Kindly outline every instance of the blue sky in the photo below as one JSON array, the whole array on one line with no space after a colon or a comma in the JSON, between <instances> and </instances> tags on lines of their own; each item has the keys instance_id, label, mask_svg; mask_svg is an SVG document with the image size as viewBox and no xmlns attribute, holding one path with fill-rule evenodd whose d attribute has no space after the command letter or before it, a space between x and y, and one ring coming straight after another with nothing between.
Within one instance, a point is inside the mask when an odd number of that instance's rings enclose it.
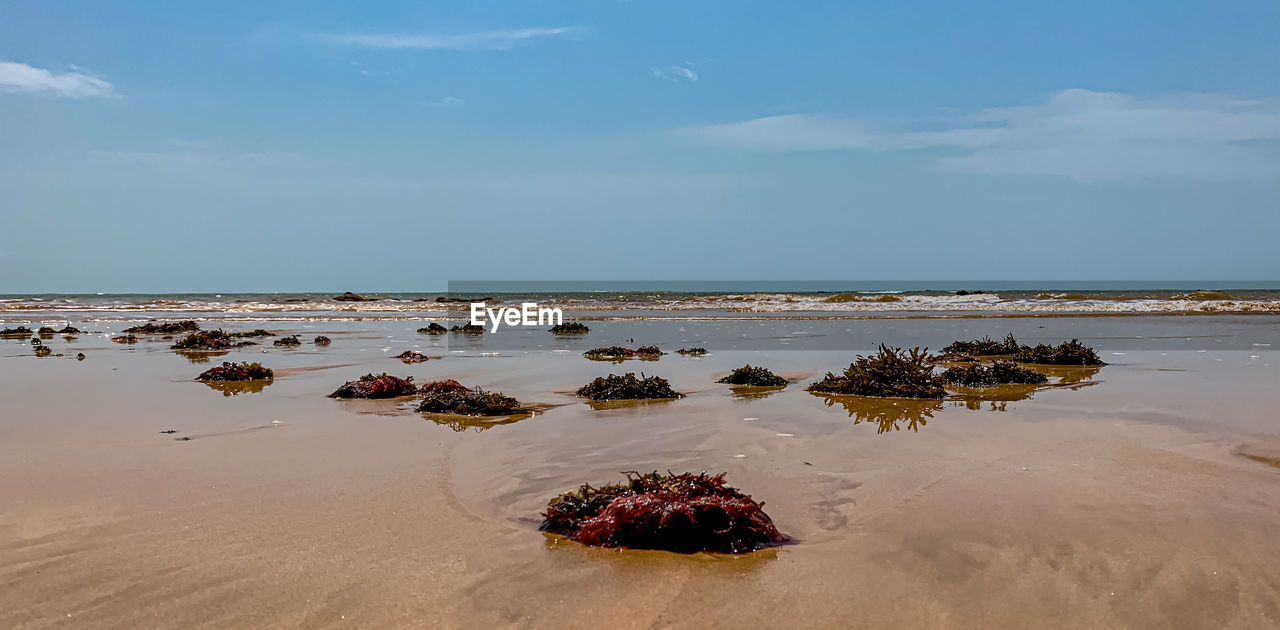
<instances>
[{"instance_id":1,"label":"blue sky","mask_svg":"<svg viewBox=\"0 0 1280 630\"><path fill-rule=\"evenodd\" d=\"M240 2L194 3L5 2L0 12L0 292L327 290L439 290L451 279L1277 279L1280 260L1280 4L1275 2L899 3L658 2L593 0L577 2Z\"/></svg>"}]
</instances>

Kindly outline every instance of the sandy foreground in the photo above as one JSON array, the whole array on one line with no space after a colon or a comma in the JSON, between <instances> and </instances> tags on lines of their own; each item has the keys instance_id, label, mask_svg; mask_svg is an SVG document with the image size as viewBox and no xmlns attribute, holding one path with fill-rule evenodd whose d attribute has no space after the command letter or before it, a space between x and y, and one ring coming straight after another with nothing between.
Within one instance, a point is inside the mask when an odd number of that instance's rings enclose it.
<instances>
[{"instance_id":1,"label":"sandy foreground","mask_svg":"<svg viewBox=\"0 0 1280 630\"><path fill-rule=\"evenodd\" d=\"M1106 339L1092 342L1112 364L1073 383L1002 401L956 401L899 411L832 405L795 385L769 395L740 395L712 378L749 361L807 381L848 364L853 351L724 351L696 360L669 354L657 362L594 363L571 351L459 352L421 348L437 360L406 367L388 356L419 343L412 322L391 322L375 330L307 328L335 339L327 349L261 347L233 353L226 360L254 360L278 369L275 382L260 392L229 396L188 379L215 363L193 363L155 340L122 347L99 335L49 342L63 358L34 359L25 340L0 342L0 617L1 627L701 627L710 626L1018 628L1274 628L1280 621L1280 369L1270 348L1222 351L1212 347L1109 351ZM741 557L589 549L536 531L546 500L582 482L618 481L621 470L726 471L730 483L759 499L793 544ZM504 425L440 424L409 410L405 401L339 402L324 397L339 384L369 371L478 384L555 408L527 420ZM664 375L688 399L596 411L565 393L596 376L627 371ZM1186 324L1215 331L1213 317Z\"/></svg>"}]
</instances>

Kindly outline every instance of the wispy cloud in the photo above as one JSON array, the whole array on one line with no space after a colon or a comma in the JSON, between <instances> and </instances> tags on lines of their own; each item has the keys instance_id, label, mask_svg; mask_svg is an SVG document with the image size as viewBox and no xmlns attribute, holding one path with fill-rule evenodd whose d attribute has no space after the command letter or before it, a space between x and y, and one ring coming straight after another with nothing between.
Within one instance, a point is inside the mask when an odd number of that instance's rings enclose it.
<instances>
[{"instance_id":1,"label":"wispy cloud","mask_svg":"<svg viewBox=\"0 0 1280 630\"><path fill-rule=\"evenodd\" d=\"M583 29L577 26L560 26L547 28L531 28L483 31L453 34L402 34L380 33L323 33L313 35L318 40L335 45L382 49L406 49L472 51L507 50L540 39L568 39L580 34Z\"/></svg>"},{"instance_id":2,"label":"wispy cloud","mask_svg":"<svg viewBox=\"0 0 1280 630\"><path fill-rule=\"evenodd\" d=\"M451 96L446 96L437 100L424 102L423 104L428 107L449 108L455 108L462 107L465 103L464 99Z\"/></svg>"},{"instance_id":3,"label":"wispy cloud","mask_svg":"<svg viewBox=\"0 0 1280 630\"><path fill-rule=\"evenodd\" d=\"M1207 180L1222 180L1276 177L1280 170L1275 149L1264 144L1280 139L1280 101L1246 100L1211 94L1190 94L1146 99L1123 94L1074 89L1061 91L1036 105L994 108L955 114L943 120L921 121L914 125L891 125L884 121L826 114L790 114L679 130L717 145L764 151L815 151L838 150L889 151L935 149L952 153L936 158L936 166L946 170L975 173L1060 175L1083 181L1111 180L1143 176L1173 176Z\"/></svg>"},{"instance_id":4,"label":"wispy cloud","mask_svg":"<svg viewBox=\"0 0 1280 630\"><path fill-rule=\"evenodd\" d=\"M686 62L682 65L674 65L666 68L650 67L650 73L653 77L665 80L674 81L682 81L695 82L699 80L699 75L693 62Z\"/></svg>"},{"instance_id":5,"label":"wispy cloud","mask_svg":"<svg viewBox=\"0 0 1280 630\"><path fill-rule=\"evenodd\" d=\"M0 92L19 93L44 93L73 98L104 97L113 97L117 95L114 88L110 83L75 66L71 66L69 72L58 74L48 70L16 62L0 62Z\"/></svg>"}]
</instances>

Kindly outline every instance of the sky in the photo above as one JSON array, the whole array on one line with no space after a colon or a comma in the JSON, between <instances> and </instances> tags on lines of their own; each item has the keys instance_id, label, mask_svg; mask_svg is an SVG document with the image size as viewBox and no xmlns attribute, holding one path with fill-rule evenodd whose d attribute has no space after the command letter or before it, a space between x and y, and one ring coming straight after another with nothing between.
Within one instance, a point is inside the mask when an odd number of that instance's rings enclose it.
<instances>
[{"instance_id":1,"label":"sky","mask_svg":"<svg viewBox=\"0 0 1280 630\"><path fill-rule=\"evenodd\" d=\"M1280 2L796 2L603 0L423 2L52 2L6 0L0 11L0 293L262 291L436 291L452 280L1277 280L1280 271Z\"/></svg>"}]
</instances>

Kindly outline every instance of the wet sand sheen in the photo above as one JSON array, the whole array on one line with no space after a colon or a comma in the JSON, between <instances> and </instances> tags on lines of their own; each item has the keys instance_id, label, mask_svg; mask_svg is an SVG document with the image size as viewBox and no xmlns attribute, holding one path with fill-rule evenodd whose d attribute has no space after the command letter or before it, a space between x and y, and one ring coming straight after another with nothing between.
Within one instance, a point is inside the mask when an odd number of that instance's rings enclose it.
<instances>
[{"instance_id":1,"label":"wet sand sheen","mask_svg":"<svg viewBox=\"0 0 1280 630\"><path fill-rule=\"evenodd\" d=\"M0 623L7 627L99 626L223 627L232 626L599 626L649 627L775 623L926 627L1206 627L1272 627L1280 616L1280 551L1273 542L1280 472L1247 456L1273 454L1276 369L1239 353L1130 351L1073 389L1052 387L998 401L925 403L931 416L881 432L883 409L834 405L794 384L763 397L741 397L711 377L750 362L787 374L820 374L846 366L853 352L714 352L698 360L676 357L619 366L589 362L574 353L526 352L465 362L451 356L408 367L388 357L401 351L308 328L336 339L328 350L253 348L216 359L261 361L277 370L276 380L260 392L227 396L185 379L204 369L152 342L96 350L87 361L34 359L6 342L0 362L6 413L0 427ZM729 482L762 501L793 545L736 558L586 548L535 531L547 499L580 483L620 480L619 470L727 471ZM478 384L554 408L505 425L446 427L407 409L404 401L333 401L323 395L367 371ZM693 395L683 400L596 410L563 390L608 373L642 369ZM376 331L413 342L413 322L385 322Z\"/></svg>"}]
</instances>

